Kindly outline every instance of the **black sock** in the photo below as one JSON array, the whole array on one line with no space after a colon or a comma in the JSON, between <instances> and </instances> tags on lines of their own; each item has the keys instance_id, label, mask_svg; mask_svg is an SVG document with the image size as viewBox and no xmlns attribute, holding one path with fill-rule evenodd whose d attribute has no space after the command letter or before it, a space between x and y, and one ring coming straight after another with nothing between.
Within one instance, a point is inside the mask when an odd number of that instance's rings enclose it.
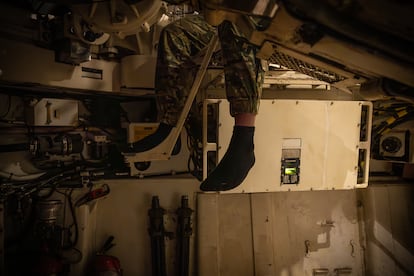
<instances>
[{"instance_id":1,"label":"black sock","mask_svg":"<svg viewBox=\"0 0 414 276\"><path fill-rule=\"evenodd\" d=\"M140 152L144 152L149 150L155 147L165 140L168 136L173 128L173 126L168 125L164 123L160 123L156 131L148 136L132 144L132 150L137 153Z\"/></svg>"},{"instance_id":2,"label":"black sock","mask_svg":"<svg viewBox=\"0 0 414 276\"><path fill-rule=\"evenodd\" d=\"M201 183L200 189L204 191L223 191L232 189L240 185L247 175L249 171L255 162L253 137L255 128L254 127L236 126L234 128L232 137L228 148L224 156L218 165L202 184Z\"/></svg>"}]
</instances>

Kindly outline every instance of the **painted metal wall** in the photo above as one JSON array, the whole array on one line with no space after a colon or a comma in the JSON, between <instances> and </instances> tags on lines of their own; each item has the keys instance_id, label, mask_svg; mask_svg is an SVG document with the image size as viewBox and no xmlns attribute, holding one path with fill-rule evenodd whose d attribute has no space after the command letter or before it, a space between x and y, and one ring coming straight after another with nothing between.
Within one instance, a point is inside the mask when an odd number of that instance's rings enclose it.
<instances>
[{"instance_id":1,"label":"painted metal wall","mask_svg":"<svg viewBox=\"0 0 414 276\"><path fill-rule=\"evenodd\" d=\"M180 206L180 195L188 195L191 208L196 211L193 215L194 232L191 238L190 275L270 275L274 276L331 275L414 275L414 240L411 235L414 221L412 213L414 193L414 187L407 184L372 184L366 189L334 191L313 191L240 194L198 193L199 182L191 177L176 177L112 180L104 181L111 187L111 193L106 197L78 209L80 234L78 247L84 254L84 261L72 267L71 275L82 275L88 262L109 235L114 235L116 245L108 253L119 258L125 275L151 275L151 264L148 210L151 206L152 195L159 195L161 205L165 210L165 230L176 232L176 209ZM175 275L175 239L166 239L167 275Z\"/></svg>"},{"instance_id":2,"label":"painted metal wall","mask_svg":"<svg viewBox=\"0 0 414 276\"><path fill-rule=\"evenodd\" d=\"M410 183L384 183L379 183L373 184L367 189L359 191L363 205L363 218L366 235L366 257L367 275L414 275L414 235L413 237L414 223L414 186Z\"/></svg>"},{"instance_id":3,"label":"painted metal wall","mask_svg":"<svg viewBox=\"0 0 414 276\"><path fill-rule=\"evenodd\" d=\"M198 235L197 240L199 245L197 259L199 267L199 275L300 275L313 275L319 273L318 275L333 275L348 272L354 275L364 275L363 266L363 258L359 238L358 216L355 190L347 191L278 192L270 193L219 195L215 194L199 194L198 199Z\"/></svg>"},{"instance_id":4,"label":"painted metal wall","mask_svg":"<svg viewBox=\"0 0 414 276\"><path fill-rule=\"evenodd\" d=\"M186 194L189 198L189 207L195 210L195 193L198 189L199 183L194 177L170 177L168 178L158 178L113 180L105 181L109 186L111 190L109 195L89 205L85 205L78 210L78 216L80 235L78 246L83 252L84 258L82 262L72 268L71 275L76 276L84 275L85 269L96 251L100 249L107 238L111 235L115 237L114 241L116 245L107 253L119 258L125 276L132 275L151 275L151 254L150 237L148 232L149 224L148 211L151 207L152 196L158 195L161 207L165 209L164 222L166 231L176 232L177 224L176 210L181 204L181 196ZM176 239L165 238L167 275L174 275L176 260L175 245ZM195 234L192 234L190 242L191 246L190 255L194 254L194 241ZM194 272L194 267L190 261L190 272Z\"/></svg>"}]
</instances>

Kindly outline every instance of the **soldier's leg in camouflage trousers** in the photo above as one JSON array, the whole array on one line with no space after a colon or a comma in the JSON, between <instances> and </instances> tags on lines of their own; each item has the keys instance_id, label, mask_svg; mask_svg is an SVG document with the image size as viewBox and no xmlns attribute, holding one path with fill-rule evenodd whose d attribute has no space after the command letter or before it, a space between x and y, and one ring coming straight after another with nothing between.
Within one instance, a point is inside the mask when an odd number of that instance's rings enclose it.
<instances>
[{"instance_id":1,"label":"soldier's leg in camouflage trousers","mask_svg":"<svg viewBox=\"0 0 414 276\"><path fill-rule=\"evenodd\" d=\"M231 114L235 119L235 124L232 137L228 148L224 156L218 165L205 181L201 184L200 189L206 191L220 191L232 189L240 185L245 178L255 162L253 137L255 128L254 129L255 117L258 111L259 101L261 95L263 78L263 73L260 60L255 58L256 51L256 47L250 45L230 22L224 21L218 28L220 41L223 54L227 97L230 103L230 110Z\"/></svg>"},{"instance_id":2,"label":"soldier's leg in camouflage trousers","mask_svg":"<svg viewBox=\"0 0 414 276\"><path fill-rule=\"evenodd\" d=\"M160 122L159 127L155 133L133 144L133 152L143 152L152 149L163 141L169 134L177 122L195 78L199 66L193 62L193 57L208 45L214 34L215 28L211 26L199 15L191 15L171 23L162 30L158 46L157 61L155 81L155 90L157 98L158 117Z\"/></svg>"},{"instance_id":3,"label":"soldier's leg in camouflage trousers","mask_svg":"<svg viewBox=\"0 0 414 276\"><path fill-rule=\"evenodd\" d=\"M263 76L259 61L255 57L256 48L249 44L237 30L232 23L225 21L219 27L219 32L225 65L226 93L230 104L231 114L235 119L235 125L231 142L225 155L217 167L202 184L200 188L207 191L218 191L231 189L239 185L247 175L250 169L254 164L254 147L253 143L254 125L254 118L257 113ZM177 121L190 88L194 80L197 68L192 62L192 57L207 45L215 30L199 17L190 17L173 23L165 28L161 36L159 47L156 77L156 90L158 97L158 106L161 117L160 127L154 134L134 144L134 152L140 152L148 150L156 146L166 138Z\"/></svg>"}]
</instances>

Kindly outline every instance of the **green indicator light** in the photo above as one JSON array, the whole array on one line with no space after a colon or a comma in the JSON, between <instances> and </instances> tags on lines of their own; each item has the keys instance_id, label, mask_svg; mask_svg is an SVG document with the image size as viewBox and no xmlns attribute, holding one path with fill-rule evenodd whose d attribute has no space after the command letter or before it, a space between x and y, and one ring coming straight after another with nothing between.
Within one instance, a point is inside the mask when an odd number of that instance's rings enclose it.
<instances>
[{"instance_id":1,"label":"green indicator light","mask_svg":"<svg viewBox=\"0 0 414 276\"><path fill-rule=\"evenodd\" d=\"M285 175L296 175L297 173L297 169L295 168L285 168Z\"/></svg>"}]
</instances>

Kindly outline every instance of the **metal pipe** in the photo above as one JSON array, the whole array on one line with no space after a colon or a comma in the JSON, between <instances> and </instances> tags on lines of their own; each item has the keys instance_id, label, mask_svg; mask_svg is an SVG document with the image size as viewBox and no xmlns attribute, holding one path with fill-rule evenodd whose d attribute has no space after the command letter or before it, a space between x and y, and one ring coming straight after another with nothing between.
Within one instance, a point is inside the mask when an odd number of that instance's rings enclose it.
<instances>
[{"instance_id":1,"label":"metal pipe","mask_svg":"<svg viewBox=\"0 0 414 276\"><path fill-rule=\"evenodd\" d=\"M190 245L190 237L192 233L191 222L191 215L193 210L188 207L188 196L182 196L181 201L181 207L177 209L176 214L177 212L177 245L176 243L177 249L177 276L188 276L189 274Z\"/></svg>"},{"instance_id":2,"label":"metal pipe","mask_svg":"<svg viewBox=\"0 0 414 276\"><path fill-rule=\"evenodd\" d=\"M165 211L160 205L158 196L152 196L152 208L148 212L150 220L150 226L148 230L151 240L151 246L152 268L152 276L166 276L165 250L165 246L164 239L165 235L164 222L163 218Z\"/></svg>"},{"instance_id":3,"label":"metal pipe","mask_svg":"<svg viewBox=\"0 0 414 276\"><path fill-rule=\"evenodd\" d=\"M23 175L16 175L12 173L1 171L0 172L0 178L4 178L11 181L28 181L36 179L46 174L46 172L42 172L38 173Z\"/></svg>"}]
</instances>

